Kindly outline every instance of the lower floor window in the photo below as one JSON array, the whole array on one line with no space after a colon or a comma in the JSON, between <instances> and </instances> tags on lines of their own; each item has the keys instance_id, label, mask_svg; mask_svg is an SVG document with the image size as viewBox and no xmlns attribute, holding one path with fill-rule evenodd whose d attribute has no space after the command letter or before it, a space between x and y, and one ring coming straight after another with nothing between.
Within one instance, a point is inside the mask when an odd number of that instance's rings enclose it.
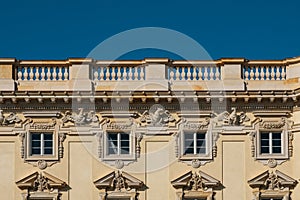
<instances>
[{"instance_id":1,"label":"lower floor window","mask_svg":"<svg viewBox=\"0 0 300 200\"><path fill-rule=\"evenodd\" d=\"M206 200L206 198L183 198L183 200Z\"/></svg>"},{"instance_id":2,"label":"lower floor window","mask_svg":"<svg viewBox=\"0 0 300 200\"><path fill-rule=\"evenodd\" d=\"M261 200L282 200L282 198L281 198L275 197L277 198L261 198Z\"/></svg>"}]
</instances>

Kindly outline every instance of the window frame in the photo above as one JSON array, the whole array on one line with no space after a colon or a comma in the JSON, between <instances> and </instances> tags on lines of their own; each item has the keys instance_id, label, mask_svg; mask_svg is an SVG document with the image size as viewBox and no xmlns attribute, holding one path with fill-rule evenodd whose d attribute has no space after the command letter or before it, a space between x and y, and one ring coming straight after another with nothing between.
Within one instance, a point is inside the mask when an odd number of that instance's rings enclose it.
<instances>
[{"instance_id":1,"label":"window frame","mask_svg":"<svg viewBox=\"0 0 300 200\"><path fill-rule=\"evenodd\" d=\"M197 160L205 160L203 161L211 160L213 159L213 155L212 150L213 143L212 134L211 130L207 129L196 130L186 129L182 129L184 130L180 131L179 142L180 145L179 150L180 150L179 155L179 159L184 161ZM185 154L185 134L188 134L191 133L197 134L197 133L201 134L205 134L205 153L195 154ZM195 141L194 142L194 146L196 146L198 145L195 145ZM195 139L195 135L194 138Z\"/></svg>"},{"instance_id":2,"label":"window frame","mask_svg":"<svg viewBox=\"0 0 300 200\"><path fill-rule=\"evenodd\" d=\"M106 156L108 157L112 157L116 156L121 157L132 154L132 148L131 150L132 141L130 133L126 132L118 131L108 131L106 134ZM116 134L117 136L117 144L116 149L117 147L117 153L113 154L110 153L108 148L110 147L109 142L110 142L109 137L110 134ZM128 136L129 144L128 149L129 147L129 152L125 154L122 154L122 144L121 146L122 140L121 135L123 134L127 134Z\"/></svg>"},{"instance_id":3,"label":"window frame","mask_svg":"<svg viewBox=\"0 0 300 200\"><path fill-rule=\"evenodd\" d=\"M182 142L183 142L182 146L182 150L183 156L187 156L186 157L190 156L195 157L195 156L199 157L206 156L208 151L207 146L207 132L205 131L184 131L183 135L183 139ZM187 148L186 143L187 138L186 137L187 134L193 134L193 153L186 153ZM205 153L197 153L198 148L200 148L203 146L197 146L198 139L197 137L198 133L200 135L205 135L204 138L205 143L204 150L205 148Z\"/></svg>"},{"instance_id":4,"label":"window frame","mask_svg":"<svg viewBox=\"0 0 300 200\"><path fill-rule=\"evenodd\" d=\"M136 158L135 146L136 146L135 136L132 131L127 129L123 130L108 129L104 131L103 142L103 149L102 160L105 161L117 161L115 160L130 161L135 160ZM113 133L116 134L120 133L124 133L129 135L129 153L127 154L109 154L108 135Z\"/></svg>"},{"instance_id":5,"label":"window frame","mask_svg":"<svg viewBox=\"0 0 300 200\"><path fill-rule=\"evenodd\" d=\"M25 154L25 160L28 161L44 160L47 161L59 160L58 154L59 142L58 135L55 130L28 130L26 136L26 142L25 149L26 147ZM52 134L52 154L43 154L43 156L41 152L41 155L36 154L32 154L32 138L32 134ZM42 144L42 139L41 142ZM42 148L41 151L42 153Z\"/></svg>"},{"instance_id":6,"label":"window frame","mask_svg":"<svg viewBox=\"0 0 300 200\"><path fill-rule=\"evenodd\" d=\"M257 134L256 145L256 159L260 160L267 159L287 159L289 158L288 145L289 136L288 135L288 131L284 129L259 129ZM273 141L271 141L272 137L272 135L270 139L270 135L273 133L280 133L281 135L281 153L273 153L271 149L271 153L270 150L274 145L273 146ZM262 139L261 135L264 133L269 133L269 139L268 137L269 145L269 153L262 153L261 150L262 146L261 143Z\"/></svg>"}]
</instances>

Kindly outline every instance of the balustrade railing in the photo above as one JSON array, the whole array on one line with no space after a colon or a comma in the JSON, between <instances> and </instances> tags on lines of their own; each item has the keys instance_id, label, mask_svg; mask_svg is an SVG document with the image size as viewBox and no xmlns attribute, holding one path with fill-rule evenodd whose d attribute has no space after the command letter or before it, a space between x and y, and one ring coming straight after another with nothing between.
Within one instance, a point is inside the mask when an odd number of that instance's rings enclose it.
<instances>
[{"instance_id":1,"label":"balustrade railing","mask_svg":"<svg viewBox=\"0 0 300 200\"><path fill-rule=\"evenodd\" d=\"M97 65L92 68L93 80L104 81L124 81L141 80L145 80L145 68L143 65L133 66L123 66L119 65L113 66L102 66Z\"/></svg>"},{"instance_id":2,"label":"balustrade railing","mask_svg":"<svg viewBox=\"0 0 300 200\"><path fill-rule=\"evenodd\" d=\"M244 65L243 68L243 74L244 80L285 80L286 78L286 66L282 65Z\"/></svg>"},{"instance_id":3,"label":"balustrade railing","mask_svg":"<svg viewBox=\"0 0 300 200\"><path fill-rule=\"evenodd\" d=\"M190 80L194 81L205 80L220 80L221 78L221 73L220 66L216 66L214 65L212 66L209 65L205 66L172 66L168 68L168 74L169 80L177 80L175 81L184 80Z\"/></svg>"},{"instance_id":4,"label":"balustrade railing","mask_svg":"<svg viewBox=\"0 0 300 200\"><path fill-rule=\"evenodd\" d=\"M63 65L38 65L34 66L28 65L30 66L25 65L23 66L21 65L17 67L17 80L20 81L62 81L69 80L69 66Z\"/></svg>"}]
</instances>

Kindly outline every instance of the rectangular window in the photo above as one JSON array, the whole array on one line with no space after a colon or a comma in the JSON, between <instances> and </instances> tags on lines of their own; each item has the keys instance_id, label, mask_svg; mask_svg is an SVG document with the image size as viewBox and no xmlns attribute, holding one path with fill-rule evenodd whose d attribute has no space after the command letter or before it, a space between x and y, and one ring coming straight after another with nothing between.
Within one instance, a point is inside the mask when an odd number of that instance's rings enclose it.
<instances>
[{"instance_id":1,"label":"rectangular window","mask_svg":"<svg viewBox=\"0 0 300 200\"><path fill-rule=\"evenodd\" d=\"M125 155L130 154L130 135L127 133L112 132L107 134L108 148L108 155Z\"/></svg>"},{"instance_id":2,"label":"rectangular window","mask_svg":"<svg viewBox=\"0 0 300 200\"><path fill-rule=\"evenodd\" d=\"M184 154L195 154L193 155L200 154L206 154L206 134L203 132L186 132L188 133L184 133Z\"/></svg>"},{"instance_id":3,"label":"rectangular window","mask_svg":"<svg viewBox=\"0 0 300 200\"><path fill-rule=\"evenodd\" d=\"M199 198L195 197L197 198L183 198L183 200L206 200L208 198Z\"/></svg>"},{"instance_id":4,"label":"rectangular window","mask_svg":"<svg viewBox=\"0 0 300 200\"><path fill-rule=\"evenodd\" d=\"M260 153L263 154L282 154L282 133L280 132L261 132L260 139Z\"/></svg>"},{"instance_id":5,"label":"rectangular window","mask_svg":"<svg viewBox=\"0 0 300 200\"><path fill-rule=\"evenodd\" d=\"M30 151L31 149L30 155L34 156L35 155L53 155L53 134L51 133L31 133L30 138Z\"/></svg>"},{"instance_id":6,"label":"rectangular window","mask_svg":"<svg viewBox=\"0 0 300 200\"><path fill-rule=\"evenodd\" d=\"M277 198L261 198L261 200L282 200L282 198L281 198L275 197Z\"/></svg>"}]
</instances>

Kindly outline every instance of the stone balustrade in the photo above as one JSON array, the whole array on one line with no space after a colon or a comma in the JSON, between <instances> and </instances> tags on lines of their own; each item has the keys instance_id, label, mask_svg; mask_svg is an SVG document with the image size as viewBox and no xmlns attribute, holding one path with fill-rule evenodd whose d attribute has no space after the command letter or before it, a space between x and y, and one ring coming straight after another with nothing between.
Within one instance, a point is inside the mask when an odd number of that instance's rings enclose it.
<instances>
[{"instance_id":1,"label":"stone balustrade","mask_svg":"<svg viewBox=\"0 0 300 200\"><path fill-rule=\"evenodd\" d=\"M142 60L126 61L97 61L90 59L74 59L51 61L27 61L12 59L0 59L0 91L90 91L94 89L97 91L191 91L255 91L274 90L291 91L299 88L300 72L300 57L282 60L262 61L248 61L242 58L227 58L211 61L171 61L168 59L161 59L151 58Z\"/></svg>"}]
</instances>

